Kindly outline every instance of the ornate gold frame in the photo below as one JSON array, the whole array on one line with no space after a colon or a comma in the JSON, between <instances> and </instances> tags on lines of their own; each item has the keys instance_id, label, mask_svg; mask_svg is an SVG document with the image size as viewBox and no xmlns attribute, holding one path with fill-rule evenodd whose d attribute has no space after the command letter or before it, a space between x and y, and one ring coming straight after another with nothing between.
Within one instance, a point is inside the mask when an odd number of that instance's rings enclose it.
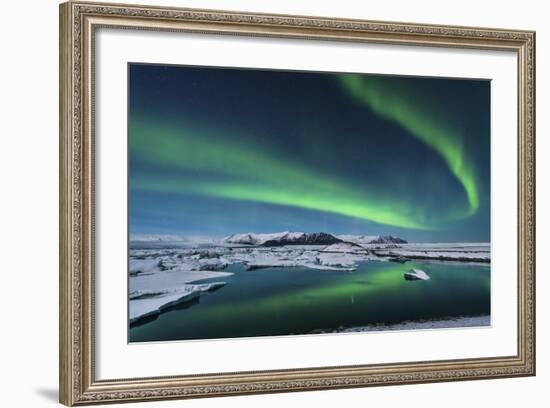
<instances>
[{"instance_id":1,"label":"ornate gold frame","mask_svg":"<svg viewBox=\"0 0 550 408\"><path fill-rule=\"evenodd\" d=\"M60 401L67 405L292 391L535 375L535 32L525 31L307 17L241 13L235 12L76 2L60 4ZM518 345L517 355L486 358L389 364L314 368L240 373L104 380L96 380L94 373L94 193L93 53L95 28L106 26L120 28L258 36L421 45L514 51L517 55L518 75Z\"/></svg>"}]
</instances>

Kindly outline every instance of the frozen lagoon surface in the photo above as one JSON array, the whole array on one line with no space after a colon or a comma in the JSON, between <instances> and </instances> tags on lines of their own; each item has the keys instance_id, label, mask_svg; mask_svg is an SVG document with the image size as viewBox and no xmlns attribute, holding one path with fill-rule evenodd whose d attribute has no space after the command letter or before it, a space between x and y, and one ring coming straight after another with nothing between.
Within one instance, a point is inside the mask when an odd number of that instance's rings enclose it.
<instances>
[{"instance_id":1,"label":"frozen lagoon surface","mask_svg":"<svg viewBox=\"0 0 550 408\"><path fill-rule=\"evenodd\" d=\"M231 244L185 245L178 243L154 242L131 243L129 266L129 320L131 324L129 338L132 342L222 338L380 330L401 330L454 327L485 326L490 324L490 253L488 244L375 244L348 241L327 245L294 245L270 247ZM412 269L424 271L430 280L406 280L403 275Z\"/></svg>"}]
</instances>

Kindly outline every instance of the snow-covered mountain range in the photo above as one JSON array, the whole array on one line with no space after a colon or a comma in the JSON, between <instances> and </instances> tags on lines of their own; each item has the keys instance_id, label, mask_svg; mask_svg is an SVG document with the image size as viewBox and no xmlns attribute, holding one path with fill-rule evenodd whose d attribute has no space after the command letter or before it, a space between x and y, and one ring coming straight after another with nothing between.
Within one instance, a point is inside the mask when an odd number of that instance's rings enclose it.
<instances>
[{"instance_id":1,"label":"snow-covered mountain range","mask_svg":"<svg viewBox=\"0 0 550 408\"><path fill-rule=\"evenodd\" d=\"M344 241L351 242L359 244L405 244L409 242L401 238L389 235L385 236L378 236L380 235L375 236L357 235L337 235L338 238Z\"/></svg>"},{"instance_id":2,"label":"snow-covered mountain range","mask_svg":"<svg viewBox=\"0 0 550 408\"><path fill-rule=\"evenodd\" d=\"M329 233L321 232L312 233L283 231L283 232L265 234L251 233L233 234L223 239L224 243L232 244L262 246L268 247L273 246L298 245L330 245L343 242L350 242L358 244L374 244L407 243L407 241L398 237L388 236L343 235L334 235Z\"/></svg>"}]
</instances>

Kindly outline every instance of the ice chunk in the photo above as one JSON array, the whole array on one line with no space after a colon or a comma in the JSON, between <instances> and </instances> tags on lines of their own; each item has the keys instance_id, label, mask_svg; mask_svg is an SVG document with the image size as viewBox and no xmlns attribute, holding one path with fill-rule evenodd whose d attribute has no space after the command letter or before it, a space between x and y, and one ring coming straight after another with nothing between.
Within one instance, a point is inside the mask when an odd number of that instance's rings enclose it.
<instances>
[{"instance_id":1,"label":"ice chunk","mask_svg":"<svg viewBox=\"0 0 550 408\"><path fill-rule=\"evenodd\" d=\"M407 280L429 280L430 278L427 273L422 270L413 268L406 272L405 271L404 278Z\"/></svg>"},{"instance_id":2,"label":"ice chunk","mask_svg":"<svg viewBox=\"0 0 550 408\"><path fill-rule=\"evenodd\" d=\"M350 242L342 242L340 243L333 244L323 249L321 252L330 253L348 253L367 254L370 252L361 246L357 244Z\"/></svg>"},{"instance_id":3,"label":"ice chunk","mask_svg":"<svg viewBox=\"0 0 550 408\"><path fill-rule=\"evenodd\" d=\"M145 318L154 316L159 314L163 311L172 306L189 301L198 297L202 293L216 289L225 285L225 282L215 282L211 283L194 285L185 285L178 288L174 288L166 290L161 290L156 292L152 291L141 291L142 296L130 300L129 315L130 324L133 324ZM152 296L146 296L147 293ZM139 293L134 291L134 294Z\"/></svg>"},{"instance_id":4,"label":"ice chunk","mask_svg":"<svg viewBox=\"0 0 550 408\"><path fill-rule=\"evenodd\" d=\"M142 274L149 274L159 270L159 259L130 259L129 264L129 272L131 276L136 276Z\"/></svg>"}]
</instances>

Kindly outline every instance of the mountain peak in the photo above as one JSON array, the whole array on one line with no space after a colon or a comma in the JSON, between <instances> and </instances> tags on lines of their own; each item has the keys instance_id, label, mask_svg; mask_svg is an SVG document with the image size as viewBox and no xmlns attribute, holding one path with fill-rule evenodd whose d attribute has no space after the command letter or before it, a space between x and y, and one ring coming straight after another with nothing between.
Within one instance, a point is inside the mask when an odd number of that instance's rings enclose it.
<instances>
[{"instance_id":1,"label":"mountain peak","mask_svg":"<svg viewBox=\"0 0 550 408\"><path fill-rule=\"evenodd\" d=\"M295 245L330 245L343 242L349 242L360 245L369 244L403 244L408 242L401 238L389 235L385 236L347 235L335 235L324 232L311 232L313 233L284 231L273 233L246 233L234 234L224 238L223 242L234 244L260 246L270 247L274 246Z\"/></svg>"},{"instance_id":2,"label":"mountain peak","mask_svg":"<svg viewBox=\"0 0 550 408\"><path fill-rule=\"evenodd\" d=\"M342 240L329 233L321 232L310 233L300 232L293 232L286 231L276 233L262 234L252 233L234 234L224 239L226 243L247 245L266 246L302 245L330 245L335 243L342 242Z\"/></svg>"}]
</instances>

